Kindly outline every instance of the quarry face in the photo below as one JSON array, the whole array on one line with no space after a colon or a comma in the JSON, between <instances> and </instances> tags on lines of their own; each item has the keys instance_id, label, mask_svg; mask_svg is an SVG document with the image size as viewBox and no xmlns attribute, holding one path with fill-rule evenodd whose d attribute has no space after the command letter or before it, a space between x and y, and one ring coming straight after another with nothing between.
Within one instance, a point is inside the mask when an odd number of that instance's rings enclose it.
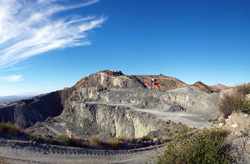
<instances>
[{"instance_id":1,"label":"quarry face","mask_svg":"<svg viewBox=\"0 0 250 164\"><path fill-rule=\"evenodd\" d=\"M134 76L116 75L106 71L101 71L82 79L71 88L67 88L57 93L61 95L61 99L48 104L47 99L50 94L24 101L20 104L16 103L0 109L0 113L5 122L10 121L18 125L25 127L27 132L34 132L42 135L57 136L63 134L74 135L85 138L94 134L99 136L104 139L115 137L134 137L139 138L153 132L158 133L164 133L164 127L172 130L173 124L181 122L184 125L198 128L211 126L208 120L219 116L216 109L219 99L219 93L209 93L195 88L184 83L177 79L161 75L155 76ZM53 114L45 113L37 107L42 105L45 111L54 111ZM32 111L37 117L33 118L29 116L27 110ZM17 112L22 118L16 117ZM173 123L168 124L170 119ZM9 119L8 121L6 115Z\"/></svg>"}]
</instances>

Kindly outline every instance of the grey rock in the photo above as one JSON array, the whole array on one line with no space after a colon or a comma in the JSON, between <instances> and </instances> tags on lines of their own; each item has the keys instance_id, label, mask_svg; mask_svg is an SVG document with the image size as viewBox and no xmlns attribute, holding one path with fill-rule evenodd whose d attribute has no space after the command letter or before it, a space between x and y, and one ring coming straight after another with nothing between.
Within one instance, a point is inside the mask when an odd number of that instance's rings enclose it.
<instances>
[{"instance_id":1,"label":"grey rock","mask_svg":"<svg viewBox=\"0 0 250 164\"><path fill-rule=\"evenodd\" d=\"M44 121L49 117L54 117L60 115L63 109L63 105L62 107L61 102L60 92L58 90L57 92L53 92L45 95L41 95L36 97L23 100L11 104L5 107L1 108L0 109L0 122L10 122L21 127L25 128L29 127L33 125L37 122L40 121Z\"/></svg>"},{"instance_id":2,"label":"grey rock","mask_svg":"<svg viewBox=\"0 0 250 164\"><path fill-rule=\"evenodd\" d=\"M237 161L238 163L242 163L242 161L246 163L250 163L250 146L249 142L250 134L250 115L243 113L232 113L226 120L226 124L222 127L225 129L231 132L227 138L228 142L233 146L233 150L232 148L231 153L237 155Z\"/></svg>"},{"instance_id":3,"label":"grey rock","mask_svg":"<svg viewBox=\"0 0 250 164\"><path fill-rule=\"evenodd\" d=\"M31 142L32 146L37 146L37 141L33 141Z\"/></svg>"},{"instance_id":4,"label":"grey rock","mask_svg":"<svg viewBox=\"0 0 250 164\"><path fill-rule=\"evenodd\" d=\"M171 112L185 112L186 110L180 105L173 105L169 107L171 108L167 109Z\"/></svg>"}]
</instances>

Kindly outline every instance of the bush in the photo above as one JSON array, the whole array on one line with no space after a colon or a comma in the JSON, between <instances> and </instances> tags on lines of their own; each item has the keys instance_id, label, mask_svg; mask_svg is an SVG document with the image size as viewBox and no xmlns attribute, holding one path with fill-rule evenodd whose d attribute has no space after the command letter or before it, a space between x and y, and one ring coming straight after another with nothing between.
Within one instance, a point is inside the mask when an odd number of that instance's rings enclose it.
<instances>
[{"instance_id":1,"label":"bush","mask_svg":"<svg viewBox=\"0 0 250 164\"><path fill-rule=\"evenodd\" d=\"M64 146L68 146L70 143L70 139L68 135L61 135L56 138L59 142L62 142L60 143Z\"/></svg>"},{"instance_id":2,"label":"bush","mask_svg":"<svg viewBox=\"0 0 250 164\"><path fill-rule=\"evenodd\" d=\"M88 145L86 141L87 140L83 140L78 137L74 135L73 134L70 140L70 145L78 147L87 147Z\"/></svg>"},{"instance_id":3,"label":"bush","mask_svg":"<svg viewBox=\"0 0 250 164\"><path fill-rule=\"evenodd\" d=\"M91 137L90 135L89 141L91 146L95 148L100 149L102 148L102 143L101 139L97 136L96 135L92 135Z\"/></svg>"},{"instance_id":4,"label":"bush","mask_svg":"<svg viewBox=\"0 0 250 164\"><path fill-rule=\"evenodd\" d=\"M29 135L28 137L30 140L31 141L38 141L39 140L39 136L38 135L34 133L34 134Z\"/></svg>"},{"instance_id":5,"label":"bush","mask_svg":"<svg viewBox=\"0 0 250 164\"><path fill-rule=\"evenodd\" d=\"M246 99L246 92L247 94L250 92L246 86L246 84L245 84L241 86L237 86L235 90L231 93L225 93L223 97L223 98L220 99L219 104L219 111L223 113L225 118L226 118L234 111L238 111L243 112L249 114L250 114L250 101Z\"/></svg>"},{"instance_id":6,"label":"bush","mask_svg":"<svg viewBox=\"0 0 250 164\"><path fill-rule=\"evenodd\" d=\"M184 163L189 164L198 164L202 163L207 164L212 164L216 163L225 164L233 162L233 158L228 152L230 147L225 143L225 139L228 134L228 132L224 130L220 129L208 129L204 128L204 129L196 133L190 134L184 131L180 132L175 136L173 141L167 144L163 154L158 154L156 161L157 164L180 164Z\"/></svg>"},{"instance_id":7,"label":"bush","mask_svg":"<svg viewBox=\"0 0 250 164\"><path fill-rule=\"evenodd\" d=\"M46 141L48 143L52 144L56 141L55 140L54 138L45 137L43 138L45 142Z\"/></svg>"},{"instance_id":8,"label":"bush","mask_svg":"<svg viewBox=\"0 0 250 164\"><path fill-rule=\"evenodd\" d=\"M6 132L6 124L0 122L0 133Z\"/></svg>"},{"instance_id":9,"label":"bush","mask_svg":"<svg viewBox=\"0 0 250 164\"><path fill-rule=\"evenodd\" d=\"M6 123L1 123L0 121L0 134L4 132L8 132L14 135L19 135L23 130L19 127L9 122L5 124Z\"/></svg>"},{"instance_id":10,"label":"bush","mask_svg":"<svg viewBox=\"0 0 250 164\"><path fill-rule=\"evenodd\" d=\"M246 84L245 84L237 86L236 87L237 92L244 95L249 94L250 94L250 83Z\"/></svg>"},{"instance_id":11,"label":"bush","mask_svg":"<svg viewBox=\"0 0 250 164\"><path fill-rule=\"evenodd\" d=\"M113 139L109 139L107 142L107 146L114 150L118 149L119 145L119 140L116 138L111 138Z\"/></svg>"},{"instance_id":12,"label":"bush","mask_svg":"<svg viewBox=\"0 0 250 164\"><path fill-rule=\"evenodd\" d=\"M6 124L8 130L7 131L12 134L17 135L19 135L23 130L19 127L9 122Z\"/></svg>"}]
</instances>

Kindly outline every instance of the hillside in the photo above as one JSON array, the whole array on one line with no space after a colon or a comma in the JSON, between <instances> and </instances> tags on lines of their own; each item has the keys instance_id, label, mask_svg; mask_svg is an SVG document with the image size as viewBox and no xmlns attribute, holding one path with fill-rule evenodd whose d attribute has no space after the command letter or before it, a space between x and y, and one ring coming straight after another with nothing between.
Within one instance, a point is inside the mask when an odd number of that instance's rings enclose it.
<instances>
[{"instance_id":1,"label":"hillside","mask_svg":"<svg viewBox=\"0 0 250 164\"><path fill-rule=\"evenodd\" d=\"M19 126L28 127L30 132L35 132L39 134L55 136L59 134L75 134L81 137L87 137L93 133L97 133L100 137L105 138L124 136L131 137L140 137L146 135L152 131L159 131L166 124L163 122L173 119L173 121L178 122L181 120L186 124L192 126L206 126L207 122L200 122L200 116L192 112L197 112L206 113L206 119L210 119L207 116L214 117L219 94L206 94L211 92L210 88L200 82L193 85L189 85L175 78L162 75L124 75L118 72L100 71L83 78L70 88L66 88L60 91L17 102L0 109L0 119L3 123L9 121ZM180 108L190 113L193 119L182 118L174 113L168 113L171 111L179 111ZM58 122L65 122L61 124L44 121L49 117L53 117ZM174 89L190 87L190 89L179 90L176 92L167 92ZM32 126L39 122L44 122L42 126ZM156 114L155 111L161 111L160 115ZM76 129L84 129L85 133ZM192 90L203 91L205 92L195 92ZM176 117L168 117L171 115L176 115ZM147 82L152 80L152 85ZM128 114L130 117L123 117ZM162 115L161 119L158 118Z\"/></svg>"},{"instance_id":2,"label":"hillside","mask_svg":"<svg viewBox=\"0 0 250 164\"><path fill-rule=\"evenodd\" d=\"M23 99L28 98L33 96L2 96L4 97L0 97L0 107L3 107L13 102Z\"/></svg>"},{"instance_id":3,"label":"hillside","mask_svg":"<svg viewBox=\"0 0 250 164\"><path fill-rule=\"evenodd\" d=\"M228 86L221 84L217 83L209 87L221 90L229 88Z\"/></svg>"},{"instance_id":4,"label":"hillside","mask_svg":"<svg viewBox=\"0 0 250 164\"><path fill-rule=\"evenodd\" d=\"M67 154L70 156L75 153L77 158L82 162L80 158L81 154L70 148L65 148L48 146L44 149L43 142L53 141L59 137L66 136L78 144L80 141L84 142L84 146L91 149L78 149L85 153L85 158L89 159L88 153L98 156L101 151L93 149L91 138L96 137L101 143L98 148L109 149L107 142L119 139L128 139L117 145L117 149L132 149L136 152L140 147L142 152L148 155L154 148L141 148L143 147L161 143L163 140L157 142L157 138L164 138L169 142L169 138L178 132L184 129L195 130L196 128L211 127L211 120L217 120L221 114L217 109L220 97L225 92L217 93L219 90L213 89L199 81L192 85L189 85L176 78L160 75L124 75L120 72L104 71L100 71L80 79L74 86L58 91L15 102L0 108L0 122L10 122L23 128L25 133L33 135L37 135L40 137L38 151L45 150L51 157L58 152ZM25 151L27 156L35 152L31 148L26 148L27 143L24 141L17 141L19 149ZM11 136L7 135L0 139L0 145L16 142L11 140L5 141ZM99 158L107 158L108 154L106 150L103 150L105 155ZM146 159L136 156L137 160L145 162ZM120 153L127 154L125 150ZM146 138L148 141L141 142ZM16 157L12 157L9 159L16 159ZM131 154L129 155L135 157L135 155ZM62 158L68 158L62 155ZM4 149L9 146L4 146ZM117 158L115 153L114 158ZM121 157L124 159L128 157Z\"/></svg>"}]
</instances>

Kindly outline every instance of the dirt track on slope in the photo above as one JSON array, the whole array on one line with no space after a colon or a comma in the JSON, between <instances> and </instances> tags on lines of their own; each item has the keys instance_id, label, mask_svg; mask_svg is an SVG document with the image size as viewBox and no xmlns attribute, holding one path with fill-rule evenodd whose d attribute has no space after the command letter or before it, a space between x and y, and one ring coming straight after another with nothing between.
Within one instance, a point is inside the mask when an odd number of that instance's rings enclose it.
<instances>
[{"instance_id":1,"label":"dirt track on slope","mask_svg":"<svg viewBox=\"0 0 250 164\"><path fill-rule=\"evenodd\" d=\"M33 145L29 142L0 139L0 152L6 161L6 163L15 164L24 164L22 163L29 164L126 164L124 163L139 164L147 162L151 163L152 156L155 155L155 151L156 149L160 151L163 149L163 146L160 146L157 148L153 146L143 148L127 150L115 150L117 151L109 150L101 150L81 148L74 147L58 146L54 145L40 144Z\"/></svg>"}]
</instances>

